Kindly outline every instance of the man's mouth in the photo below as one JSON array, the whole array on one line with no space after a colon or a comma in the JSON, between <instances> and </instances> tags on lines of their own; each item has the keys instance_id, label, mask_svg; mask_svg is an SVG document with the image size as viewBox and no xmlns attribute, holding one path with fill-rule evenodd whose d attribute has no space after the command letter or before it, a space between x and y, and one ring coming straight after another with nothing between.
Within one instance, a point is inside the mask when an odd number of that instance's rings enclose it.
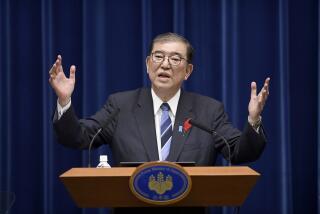
<instances>
[{"instance_id":1,"label":"man's mouth","mask_svg":"<svg viewBox=\"0 0 320 214\"><path fill-rule=\"evenodd\" d=\"M158 73L158 77L163 78L170 78L170 75L166 73L160 73L159 75Z\"/></svg>"}]
</instances>

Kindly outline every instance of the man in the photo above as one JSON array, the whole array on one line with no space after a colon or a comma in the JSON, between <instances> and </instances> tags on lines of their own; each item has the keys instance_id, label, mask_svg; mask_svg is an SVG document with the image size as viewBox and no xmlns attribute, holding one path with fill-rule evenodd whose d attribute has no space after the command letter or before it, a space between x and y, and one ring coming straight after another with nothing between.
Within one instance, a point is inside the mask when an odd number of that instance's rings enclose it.
<instances>
[{"instance_id":1,"label":"man","mask_svg":"<svg viewBox=\"0 0 320 214\"><path fill-rule=\"evenodd\" d=\"M226 139L230 147L232 163L240 163L256 160L261 154L265 145L265 139L261 123L261 114L269 93L269 84L270 78L267 78L261 91L257 95L257 87L255 82L251 82L251 97L248 107L249 114L248 122L242 133L231 125L221 103L211 98L181 90L182 83L189 78L193 70L192 60L193 54L193 49L190 43L182 36L172 33L165 33L157 36L152 42L149 55L146 59L147 70L151 83L151 89L143 88L111 95L104 106L94 115L87 119L78 120L71 104L71 96L74 91L76 66L70 66L70 78L65 77L62 67L62 59L60 54L50 71L50 77L49 81L58 96L58 105L54 120L54 128L60 143L66 146L83 149L87 148L92 137L105 123L112 115L116 115L97 137L95 145L109 144L113 153L114 161L117 165L123 161L147 161L162 160L178 162L193 161L198 165L214 165L218 154L222 153L225 158L229 157L227 145L220 138L216 138L200 129L193 127L186 132L182 129L187 118L194 118L214 130Z\"/></svg>"}]
</instances>

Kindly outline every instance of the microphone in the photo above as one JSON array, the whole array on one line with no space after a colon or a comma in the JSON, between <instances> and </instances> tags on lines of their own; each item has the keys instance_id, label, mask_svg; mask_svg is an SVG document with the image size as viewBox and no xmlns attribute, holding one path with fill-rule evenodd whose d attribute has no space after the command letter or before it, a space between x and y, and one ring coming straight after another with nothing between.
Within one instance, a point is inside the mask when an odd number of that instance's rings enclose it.
<instances>
[{"instance_id":1,"label":"microphone","mask_svg":"<svg viewBox=\"0 0 320 214\"><path fill-rule=\"evenodd\" d=\"M100 127L91 140L89 144L88 155L88 168L91 168L91 150L92 146L95 141L95 139L103 129L105 127L114 119L119 112L120 111L118 108L117 110L113 112L106 122L105 121L104 126Z\"/></svg>"},{"instance_id":2,"label":"microphone","mask_svg":"<svg viewBox=\"0 0 320 214\"><path fill-rule=\"evenodd\" d=\"M227 147L228 151L228 165L231 166L231 155L230 146L225 138L214 130L209 128L206 126L202 124L197 121L194 120L190 118L185 122L187 122L196 127L200 129L209 133L214 136L217 136L222 139L224 143Z\"/></svg>"}]
</instances>

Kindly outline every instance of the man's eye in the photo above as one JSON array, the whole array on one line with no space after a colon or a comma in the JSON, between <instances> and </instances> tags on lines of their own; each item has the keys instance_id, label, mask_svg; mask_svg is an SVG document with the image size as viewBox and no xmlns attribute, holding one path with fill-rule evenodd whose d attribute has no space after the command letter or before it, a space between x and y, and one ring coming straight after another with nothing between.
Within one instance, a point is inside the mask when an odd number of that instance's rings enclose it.
<instances>
[{"instance_id":1,"label":"man's eye","mask_svg":"<svg viewBox=\"0 0 320 214\"><path fill-rule=\"evenodd\" d=\"M158 59L163 59L165 57L161 55L156 55L154 56Z\"/></svg>"},{"instance_id":2,"label":"man's eye","mask_svg":"<svg viewBox=\"0 0 320 214\"><path fill-rule=\"evenodd\" d=\"M171 61L172 60L177 62L181 60L181 58L179 57L171 57Z\"/></svg>"}]
</instances>

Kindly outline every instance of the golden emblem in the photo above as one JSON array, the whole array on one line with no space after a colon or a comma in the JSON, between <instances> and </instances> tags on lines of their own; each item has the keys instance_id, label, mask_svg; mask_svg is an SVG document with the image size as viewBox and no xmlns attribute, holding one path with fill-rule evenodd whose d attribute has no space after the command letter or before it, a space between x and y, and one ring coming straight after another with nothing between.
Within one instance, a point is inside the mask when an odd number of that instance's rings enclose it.
<instances>
[{"instance_id":1,"label":"golden emblem","mask_svg":"<svg viewBox=\"0 0 320 214\"><path fill-rule=\"evenodd\" d=\"M169 174L164 180L164 176L162 172L159 172L157 175L157 180L154 175L151 175L149 178L148 186L150 190L154 190L157 194L161 195L165 193L166 191L171 190L173 186L172 178Z\"/></svg>"}]
</instances>

